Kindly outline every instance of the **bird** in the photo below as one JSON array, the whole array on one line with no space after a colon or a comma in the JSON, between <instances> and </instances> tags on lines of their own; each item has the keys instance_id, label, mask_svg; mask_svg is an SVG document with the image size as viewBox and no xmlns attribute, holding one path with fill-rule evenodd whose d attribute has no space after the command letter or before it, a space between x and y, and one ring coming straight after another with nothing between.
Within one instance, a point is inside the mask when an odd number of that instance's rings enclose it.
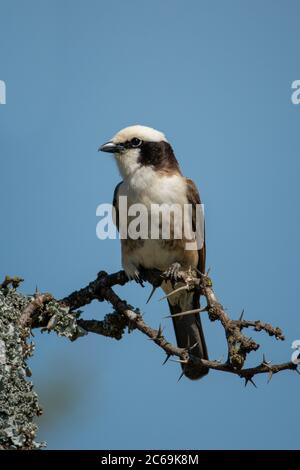
<instances>
[{"instance_id":1,"label":"bird","mask_svg":"<svg viewBox=\"0 0 300 470\"><path fill-rule=\"evenodd\" d=\"M139 125L132 125L116 133L112 139L102 145L98 150L113 154L119 170L122 180L115 188L113 199L114 217L117 227L120 232L120 219L124 216L128 223L133 219L129 215L129 209L126 214L120 213L121 197L127 197L128 208L137 203L149 209L154 205L165 204L183 208L185 204L190 204L192 208L192 224L195 225L195 209L197 205L201 204L200 195L194 182L183 175L171 145L163 133L150 127ZM161 218L159 222L159 237L154 238L125 236L121 236L121 244L122 266L128 278L140 282L140 274L143 269L156 269L166 274L160 288L166 293L178 347L190 350L190 357L198 359L208 359L207 348L199 313L200 305L200 293L184 289L174 292L183 284L177 281L177 274L179 270L190 270L198 277L205 273L206 247L204 232L202 246L193 245L192 249L186 249L186 240L183 235L180 239L174 237L175 223L173 218L174 223L170 231L170 239L162 239L161 234ZM193 360L181 364L182 374L192 380L200 379L208 373L209 369L198 360ZM197 313L181 316L177 314L195 309Z\"/></svg>"}]
</instances>

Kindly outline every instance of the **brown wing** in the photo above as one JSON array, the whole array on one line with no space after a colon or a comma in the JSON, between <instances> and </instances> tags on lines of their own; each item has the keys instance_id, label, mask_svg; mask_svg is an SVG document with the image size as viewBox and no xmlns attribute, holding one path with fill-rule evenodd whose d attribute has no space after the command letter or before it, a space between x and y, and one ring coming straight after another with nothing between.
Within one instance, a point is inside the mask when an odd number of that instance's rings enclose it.
<instances>
[{"instance_id":1,"label":"brown wing","mask_svg":"<svg viewBox=\"0 0 300 470\"><path fill-rule=\"evenodd\" d=\"M201 204L200 196L196 186L192 180L186 177L187 187L187 198L189 203L193 205L193 208L195 208L197 204ZM202 248L197 252L199 253L198 268L200 272L205 273L206 252L205 231L205 221L204 223L203 229L204 231L203 236L204 240ZM192 225L194 232L196 229L196 212L197 211L193 210L192 215Z\"/></svg>"},{"instance_id":2,"label":"brown wing","mask_svg":"<svg viewBox=\"0 0 300 470\"><path fill-rule=\"evenodd\" d=\"M117 228L119 231L119 218L118 201L118 191L120 186L123 182L122 180L120 183L119 182L115 188L113 198L113 206L115 209L115 219L114 221Z\"/></svg>"}]
</instances>

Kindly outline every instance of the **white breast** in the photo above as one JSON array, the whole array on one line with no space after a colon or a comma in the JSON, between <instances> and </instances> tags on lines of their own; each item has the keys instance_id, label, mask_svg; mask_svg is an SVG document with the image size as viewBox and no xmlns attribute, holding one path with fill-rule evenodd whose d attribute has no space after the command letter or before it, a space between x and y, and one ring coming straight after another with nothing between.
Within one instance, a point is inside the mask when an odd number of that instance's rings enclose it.
<instances>
[{"instance_id":1,"label":"white breast","mask_svg":"<svg viewBox=\"0 0 300 470\"><path fill-rule=\"evenodd\" d=\"M149 209L152 204L177 204L181 206L187 203L186 188L185 178L180 175L162 175L157 173L150 167L142 167L129 178L126 178L119 188L118 196L127 196L127 204L128 208L133 204L143 204ZM177 254L175 250L170 250L166 249L161 240L147 239L141 247L137 242L137 247L133 249L132 244L129 253L124 247L124 242L122 245L122 264L129 277L133 277L137 275L138 266L143 266L146 268L154 268L164 270L177 260Z\"/></svg>"},{"instance_id":2,"label":"white breast","mask_svg":"<svg viewBox=\"0 0 300 470\"><path fill-rule=\"evenodd\" d=\"M150 167L143 166L130 177L123 182L119 189L119 195L126 195L128 198L128 205L138 203L144 204L148 207L152 204L160 204L164 203L171 204L178 204L182 205L187 203L185 179L180 175L174 175L170 176L166 175L161 175Z\"/></svg>"}]
</instances>

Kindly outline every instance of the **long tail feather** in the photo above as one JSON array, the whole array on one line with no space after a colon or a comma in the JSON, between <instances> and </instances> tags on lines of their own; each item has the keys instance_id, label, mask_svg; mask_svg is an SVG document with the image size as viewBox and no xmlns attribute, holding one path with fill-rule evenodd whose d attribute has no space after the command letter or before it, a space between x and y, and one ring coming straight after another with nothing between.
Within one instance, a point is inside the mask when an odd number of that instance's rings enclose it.
<instances>
[{"instance_id":1,"label":"long tail feather","mask_svg":"<svg viewBox=\"0 0 300 470\"><path fill-rule=\"evenodd\" d=\"M191 353L191 355L201 359L208 359L208 354L200 317L199 312L194 315L189 315L173 317L173 323L178 347L185 348L189 348L193 346ZM208 373L209 369L199 364L181 364L184 375L190 379L194 380L199 379ZM172 316L181 312L182 308L179 303L173 304L168 300L170 311ZM191 310L200 308L199 296L196 293L192 298L192 304L190 307Z\"/></svg>"}]
</instances>

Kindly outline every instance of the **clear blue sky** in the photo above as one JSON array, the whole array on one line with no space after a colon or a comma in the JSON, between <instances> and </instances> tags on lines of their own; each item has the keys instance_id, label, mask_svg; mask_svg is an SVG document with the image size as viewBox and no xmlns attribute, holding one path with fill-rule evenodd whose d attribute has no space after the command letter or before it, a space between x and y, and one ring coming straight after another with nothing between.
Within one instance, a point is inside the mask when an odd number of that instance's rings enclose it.
<instances>
[{"instance_id":1,"label":"clear blue sky","mask_svg":"<svg viewBox=\"0 0 300 470\"><path fill-rule=\"evenodd\" d=\"M172 144L185 175L192 177L199 187L206 208L208 260L217 295L235 318L244 307L246 318L264 320L281 326L286 334L287 342L279 343L263 334L258 335L263 346L251 363L260 362L264 350L268 359L283 361L290 360L292 340L300 339L299 314L299 137L300 107L291 103L291 82L300 78L299 47L300 2L277 0L142 1L48 0L0 0L0 77L7 85L7 104L0 106L0 199L1 203L0 274L22 275L25 279L22 290L30 294L37 286L59 297L85 285L102 269L112 272L120 269L119 241L99 241L96 237L96 208L99 203L111 201L113 190L120 179L112 156L97 153L97 147L121 128L137 122L163 130ZM247 387L235 376L212 372L201 382L177 381L180 372L177 364L171 363L162 367L163 353L136 331L119 342L92 335L71 343L54 335L36 334L36 354L31 363L35 385L45 410L39 437L48 441L48 448L96 448L100 449L133 448L205 448L298 448L299 376L286 372L276 376L268 386L264 376L257 379L258 389ZM144 311L148 322L156 327L167 312L167 304L154 299L148 306L144 305L150 289L133 285L118 289L119 294ZM227 353L221 327L204 319L210 357L216 359ZM93 303L85 312L85 317L102 318L110 309L109 305ZM169 320L163 320L167 335L174 338Z\"/></svg>"}]
</instances>

